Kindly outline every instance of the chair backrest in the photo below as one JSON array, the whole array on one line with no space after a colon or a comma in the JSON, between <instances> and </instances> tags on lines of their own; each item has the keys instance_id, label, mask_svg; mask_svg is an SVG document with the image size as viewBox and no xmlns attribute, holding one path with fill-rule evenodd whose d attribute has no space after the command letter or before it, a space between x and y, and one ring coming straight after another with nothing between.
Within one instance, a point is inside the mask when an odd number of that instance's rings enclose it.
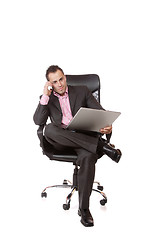
<instances>
[{"instance_id":1,"label":"chair backrest","mask_svg":"<svg viewBox=\"0 0 160 240\"><path fill-rule=\"evenodd\" d=\"M67 80L67 84L69 85L76 86L87 86L90 91L91 91L93 95L100 104L100 79L98 75L96 74L86 74L84 75L66 75Z\"/></svg>"}]
</instances>

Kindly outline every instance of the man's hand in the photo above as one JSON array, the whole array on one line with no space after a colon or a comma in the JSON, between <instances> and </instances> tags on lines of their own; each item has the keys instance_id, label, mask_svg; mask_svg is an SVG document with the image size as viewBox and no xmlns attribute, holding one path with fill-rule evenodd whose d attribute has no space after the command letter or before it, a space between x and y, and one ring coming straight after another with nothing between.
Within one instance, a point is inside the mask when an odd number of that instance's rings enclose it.
<instances>
[{"instance_id":1,"label":"man's hand","mask_svg":"<svg viewBox=\"0 0 160 240\"><path fill-rule=\"evenodd\" d=\"M110 126L100 129L100 132L103 134L110 134L112 131L112 126Z\"/></svg>"},{"instance_id":2,"label":"man's hand","mask_svg":"<svg viewBox=\"0 0 160 240\"><path fill-rule=\"evenodd\" d=\"M49 96L50 96L53 89L53 86L52 85L49 81L47 81L44 87L43 94ZM52 89L49 90L48 88L49 86L52 87Z\"/></svg>"}]
</instances>

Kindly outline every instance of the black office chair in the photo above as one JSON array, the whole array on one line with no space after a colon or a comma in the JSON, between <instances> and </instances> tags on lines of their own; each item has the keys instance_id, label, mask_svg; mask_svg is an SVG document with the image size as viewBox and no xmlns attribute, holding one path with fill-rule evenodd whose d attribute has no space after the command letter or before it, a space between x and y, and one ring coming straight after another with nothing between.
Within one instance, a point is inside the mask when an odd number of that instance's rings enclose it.
<instances>
[{"instance_id":1,"label":"black office chair","mask_svg":"<svg viewBox=\"0 0 160 240\"><path fill-rule=\"evenodd\" d=\"M41 196L42 197L47 197L47 192L45 191L49 188L59 187L62 188L71 188L71 193L67 196L65 205L64 203L63 205L63 209L67 211L70 207L70 204L71 198L74 192L78 190L78 183L77 179L78 167L76 164L77 156L74 150L70 150L61 152L54 149L52 145L46 140L43 134L43 130L45 126L46 125L40 125L38 129L37 133L40 140L40 145L42 148L44 156L45 155L51 160L61 161L68 162L72 162L75 167L74 169L73 178L73 183L69 182L68 180L64 180L62 185L55 185L47 187L42 191ZM67 79L67 83L68 85L79 86L87 86L88 88L92 93L98 102L100 102L100 80L98 75L94 74L90 74L86 75L66 75ZM100 204L104 206L107 202L107 198L105 194L106 193L101 192L103 191L103 186L101 186L99 182L95 182L97 185L97 189L93 189L93 191L95 191L99 193L103 197L100 201ZM107 139L105 140L109 143L110 139L110 135L106 135Z\"/></svg>"}]
</instances>

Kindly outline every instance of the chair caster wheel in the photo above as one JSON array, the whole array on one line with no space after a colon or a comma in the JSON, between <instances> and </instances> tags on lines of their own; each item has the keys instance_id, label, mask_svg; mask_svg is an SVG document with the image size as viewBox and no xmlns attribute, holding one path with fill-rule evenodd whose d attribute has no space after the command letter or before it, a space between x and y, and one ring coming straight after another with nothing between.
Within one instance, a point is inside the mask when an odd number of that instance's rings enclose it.
<instances>
[{"instance_id":1,"label":"chair caster wheel","mask_svg":"<svg viewBox=\"0 0 160 240\"><path fill-rule=\"evenodd\" d=\"M63 209L65 210L69 210L70 206L70 204L63 204Z\"/></svg>"},{"instance_id":2,"label":"chair caster wheel","mask_svg":"<svg viewBox=\"0 0 160 240\"><path fill-rule=\"evenodd\" d=\"M98 185L97 188L98 190L103 191L103 186Z\"/></svg>"},{"instance_id":3,"label":"chair caster wheel","mask_svg":"<svg viewBox=\"0 0 160 240\"><path fill-rule=\"evenodd\" d=\"M107 202L107 199L102 199L101 201L100 199L100 203L103 207Z\"/></svg>"},{"instance_id":4,"label":"chair caster wheel","mask_svg":"<svg viewBox=\"0 0 160 240\"><path fill-rule=\"evenodd\" d=\"M64 180L63 183L63 185L68 185L68 184L67 180Z\"/></svg>"},{"instance_id":5,"label":"chair caster wheel","mask_svg":"<svg viewBox=\"0 0 160 240\"><path fill-rule=\"evenodd\" d=\"M44 196L46 198L47 197L47 193L46 192L42 192L41 195L42 199Z\"/></svg>"}]
</instances>

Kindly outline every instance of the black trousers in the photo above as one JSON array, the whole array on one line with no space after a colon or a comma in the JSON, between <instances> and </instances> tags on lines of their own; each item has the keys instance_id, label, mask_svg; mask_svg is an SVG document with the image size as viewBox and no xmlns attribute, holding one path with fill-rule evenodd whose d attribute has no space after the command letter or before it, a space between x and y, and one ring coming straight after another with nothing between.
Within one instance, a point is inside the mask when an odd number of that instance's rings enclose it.
<instances>
[{"instance_id":1,"label":"black trousers","mask_svg":"<svg viewBox=\"0 0 160 240\"><path fill-rule=\"evenodd\" d=\"M69 147L69 148L73 148L76 152L78 157L77 160L77 165L81 167L79 168L78 173L78 182L79 204L79 208L81 209L85 209L89 208L89 201L92 190L93 182L94 182L95 170L95 164L98 158L97 149L99 137L98 135L94 136L82 133L70 131L57 126L55 124L51 123L46 126L44 134L46 139L53 145L55 149L60 150L62 150Z\"/></svg>"}]
</instances>

